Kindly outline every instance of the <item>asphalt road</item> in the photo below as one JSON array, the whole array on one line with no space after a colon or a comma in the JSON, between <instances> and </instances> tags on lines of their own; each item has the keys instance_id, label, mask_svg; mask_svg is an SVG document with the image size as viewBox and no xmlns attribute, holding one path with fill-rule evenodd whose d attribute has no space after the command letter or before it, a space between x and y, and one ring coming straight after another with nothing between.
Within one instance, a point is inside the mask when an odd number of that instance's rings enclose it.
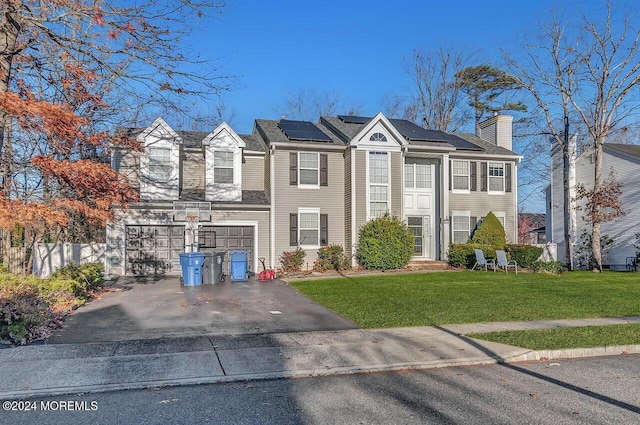
<instances>
[{"instance_id":1,"label":"asphalt road","mask_svg":"<svg viewBox=\"0 0 640 425\"><path fill-rule=\"evenodd\" d=\"M556 424L640 424L640 355L623 356L474 367L463 367L414 372L340 376L289 380L264 381L91 394L28 400L32 411L5 411L0 414L0 423L23 424L59 424L80 423L103 424L329 424ZM70 407L85 409L69 411Z\"/></svg>"}]
</instances>

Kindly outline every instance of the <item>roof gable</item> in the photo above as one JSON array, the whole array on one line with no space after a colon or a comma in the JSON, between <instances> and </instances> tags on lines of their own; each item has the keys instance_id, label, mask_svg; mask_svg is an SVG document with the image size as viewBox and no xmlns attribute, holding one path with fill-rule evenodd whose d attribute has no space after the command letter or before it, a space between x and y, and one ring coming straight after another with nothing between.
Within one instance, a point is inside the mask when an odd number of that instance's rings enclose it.
<instances>
[{"instance_id":1,"label":"roof gable","mask_svg":"<svg viewBox=\"0 0 640 425\"><path fill-rule=\"evenodd\" d=\"M246 145L245 141L225 122L224 122L206 136L202 142L202 146L210 146L224 148L240 148L244 149Z\"/></svg>"},{"instance_id":2,"label":"roof gable","mask_svg":"<svg viewBox=\"0 0 640 425\"><path fill-rule=\"evenodd\" d=\"M142 145L152 134L160 139L171 140L175 143L182 144L184 140L159 116L154 122L138 135L136 138Z\"/></svg>"}]
</instances>

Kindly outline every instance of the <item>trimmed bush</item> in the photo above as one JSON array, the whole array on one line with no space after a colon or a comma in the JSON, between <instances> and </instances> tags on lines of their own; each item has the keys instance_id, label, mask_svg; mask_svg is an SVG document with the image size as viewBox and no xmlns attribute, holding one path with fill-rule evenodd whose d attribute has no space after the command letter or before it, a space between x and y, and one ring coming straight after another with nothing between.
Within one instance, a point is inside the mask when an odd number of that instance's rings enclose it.
<instances>
[{"instance_id":1,"label":"trimmed bush","mask_svg":"<svg viewBox=\"0 0 640 425\"><path fill-rule=\"evenodd\" d=\"M298 247L295 251L285 251L280 255L279 259L283 272L287 273L294 272L299 272L303 264L306 253L302 248Z\"/></svg>"},{"instance_id":2,"label":"trimmed bush","mask_svg":"<svg viewBox=\"0 0 640 425\"><path fill-rule=\"evenodd\" d=\"M493 246L496 250L504 250L506 243L506 237L504 229L497 217L491 212L489 212L480 225L475 231L472 237L471 242L474 244ZM495 256L494 252L493 256Z\"/></svg>"},{"instance_id":3,"label":"trimmed bush","mask_svg":"<svg viewBox=\"0 0 640 425\"><path fill-rule=\"evenodd\" d=\"M495 258L496 254L494 248L490 245L472 244L469 243L465 244L450 244L448 254L448 263L453 267L459 267L472 268L476 261L475 253L474 249L480 249L484 252L485 258Z\"/></svg>"},{"instance_id":4,"label":"trimmed bush","mask_svg":"<svg viewBox=\"0 0 640 425\"><path fill-rule=\"evenodd\" d=\"M334 270L338 271L346 269L351 267L351 259L345 256L344 251L342 246L338 244L332 244L332 245L321 247L318 252L318 258L314 265L314 269L320 271Z\"/></svg>"},{"instance_id":5,"label":"trimmed bush","mask_svg":"<svg viewBox=\"0 0 640 425\"><path fill-rule=\"evenodd\" d=\"M383 216L375 219L368 222L362 226L359 233L358 254L357 254L359 262L367 269L386 270L403 268L410 261L412 256L415 242L413 233L405 223L397 217L386 214Z\"/></svg>"},{"instance_id":6,"label":"trimmed bush","mask_svg":"<svg viewBox=\"0 0 640 425\"><path fill-rule=\"evenodd\" d=\"M508 254L510 260L515 260L520 268L531 268L534 263L538 261L543 252L543 248L524 244L508 244L505 248Z\"/></svg>"}]
</instances>

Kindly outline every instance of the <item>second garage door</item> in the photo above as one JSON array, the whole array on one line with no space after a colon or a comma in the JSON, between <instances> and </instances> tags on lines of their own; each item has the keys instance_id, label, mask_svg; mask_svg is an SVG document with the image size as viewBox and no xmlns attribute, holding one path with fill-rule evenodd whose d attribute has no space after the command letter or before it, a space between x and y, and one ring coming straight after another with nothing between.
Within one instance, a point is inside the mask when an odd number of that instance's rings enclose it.
<instances>
[{"instance_id":1,"label":"second garage door","mask_svg":"<svg viewBox=\"0 0 640 425\"><path fill-rule=\"evenodd\" d=\"M173 275L181 272L179 254L184 251L184 226L126 226L126 274L139 276L159 274L166 274Z\"/></svg>"},{"instance_id":2,"label":"second garage door","mask_svg":"<svg viewBox=\"0 0 640 425\"><path fill-rule=\"evenodd\" d=\"M219 252L223 251L227 252L225 270L225 274L229 269L228 261L229 259L228 252L235 250L245 250L248 254L248 270L255 273L255 267L253 259L254 253L254 238L255 234L253 226L204 226L199 229L199 240L200 250L204 252Z\"/></svg>"}]
</instances>

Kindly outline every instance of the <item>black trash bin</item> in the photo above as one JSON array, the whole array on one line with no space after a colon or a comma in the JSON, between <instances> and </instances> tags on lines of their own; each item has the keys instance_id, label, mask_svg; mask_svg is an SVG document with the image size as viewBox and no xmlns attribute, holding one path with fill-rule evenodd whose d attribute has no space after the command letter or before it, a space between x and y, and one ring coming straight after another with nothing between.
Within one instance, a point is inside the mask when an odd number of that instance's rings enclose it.
<instances>
[{"instance_id":1,"label":"black trash bin","mask_svg":"<svg viewBox=\"0 0 640 425\"><path fill-rule=\"evenodd\" d=\"M223 252L207 252L205 254L203 266L202 275L203 284L217 284L222 283L223 279L223 264L225 253Z\"/></svg>"}]
</instances>

